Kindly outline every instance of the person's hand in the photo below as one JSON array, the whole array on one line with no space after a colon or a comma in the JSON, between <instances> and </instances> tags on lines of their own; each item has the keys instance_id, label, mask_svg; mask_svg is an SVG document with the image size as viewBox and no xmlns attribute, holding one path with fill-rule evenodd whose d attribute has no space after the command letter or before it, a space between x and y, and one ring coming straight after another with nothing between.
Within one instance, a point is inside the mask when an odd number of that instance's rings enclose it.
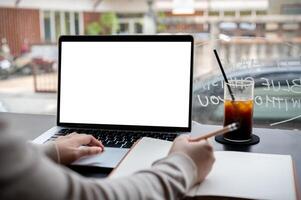
<instances>
[{"instance_id":1,"label":"person's hand","mask_svg":"<svg viewBox=\"0 0 301 200\"><path fill-rule=\"evenodd\" d=\"M215 160L213 153L213 149L211 145L209 144L207 140L202 140L198 142L190 142L189 140L189 136L185 135L180 135L182 136L177 137L174 142L170 150L169 154L176 153L180 153L184 154L188 156L192 159L196 166L198 171L198 175L197 182L200 182L205 179L205 178L209 173L210 172L212 167Z\"/></svg>"},{"instance_id":2,"label":"person's hand","mask_svg":"<svg viewBox=\"0 0 301 200\"><path fill-rule=\"evenodd\" d=\"M70 135L64 136L59 137L54 141L56 145L58 151L60 163L65 164L69 164L80 158L84 156L97 154L103 151L104 149L104 145L99 141L91 135L83 134L71 133Z\"/></svg>"}]
</instances>

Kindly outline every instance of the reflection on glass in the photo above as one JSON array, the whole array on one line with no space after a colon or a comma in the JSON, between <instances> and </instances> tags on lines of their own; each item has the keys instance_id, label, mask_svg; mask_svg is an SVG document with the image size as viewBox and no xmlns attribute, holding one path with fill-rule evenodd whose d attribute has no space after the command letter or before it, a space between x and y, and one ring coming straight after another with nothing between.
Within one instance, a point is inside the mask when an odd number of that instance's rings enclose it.
<instances>
[{"instance_id":1,"label":"reflection on glass","mask_svg":"<svg viewBox=\"0 0 301 200\"><path fill-rule=\"evenodd\" d=\"M254 99L254 123L255 127L259 127L289 129L301 129L301 59L300 61L301 46L300 42L290 43L279 42L279 40L252 37L248 38L244 37L231 37L213 41L213 44L205 43L198 45L195 49L195 58L194 74L195 78L194 87L193 120L203 123L212 124L222 124L224 115L223 110L224 106L223 91L224 86L222 77L214 59L213 58L212 48L217 48L227 75L231 80L251 80L255 82Z\"/></svg>"},{"instance_id":2,"label":"reflection on glass","mask_svg":"<svg viewBox=\"0 0 301 200\"><path fill-rule=\"evenodd\" d=\"M145 20L144 16L149 13L149 9L128 12L128 3L124 5L125 9L118 11L108 9L116 5L116 1L108 1L104 4L99 4L97 9L85 11L87 9L77 4L78 11L75 12L73 6L60 5L60 9L56 10L50 5L43 4L43 9L35 8L35 15L27 15L28 9L21 4L16 7L17 12L10 12L8 8L0 6L4 10L8 9L7 16L0 18L0 23L11 24L16 17L18 23L0 30L0 40L4 37L7 42L4 47L0 48L0 96L0 111L38 113L55 113L55 93L50 97L54 104L48 105L49 94L43 96L44 100L37 104L35 94L40 98L41 94L33 93L32 66L28 63L29 59L25 59L20 55L21 49L29 46L30 54L38 68L39 77L46 83L52 85L39 90L55 92L57 80L57 37L61 34L79 34L88 29L97 34L101 32L102 24L111 24L110 19L100 23L100 17L104 9L117 15L120 29L117 34L147 34L151 33L192 34L196 42L194 72L195 101L194 108L194 119L202 123L222 124L223 115L222 86L220 74L215 58L212 59L212 48L216 48L228 73L234 77L241 78L252 77L255 82L254 114L255 126L273 127L278 128L301 129L301 68L301 18L301 0L283 1L276 1L262 0L265 4L258 3L250 5L244 0L233 1L233 5L223 1L211 1L207 2L215 6L201 7L197 8L195 15L172 15L169 7L162 7L158 4L152 8L156 24L149 20ZM27 91L32 91L34 99L32 107L25 105L23 99L27 99ZM10 51L9 60L1 61L1 49L7 50L9 46ZM139 1L133 1L133 6L141 7ZM26 1L29 6L35 1ZM205 22L199 18L208 18ZM10 61L10 68L5 68ZM4 75L7 79L1 79ZM18 94L10 96L10 93ZM28 23L33 21L38 23Z\"/></svg>"}]
</instances>

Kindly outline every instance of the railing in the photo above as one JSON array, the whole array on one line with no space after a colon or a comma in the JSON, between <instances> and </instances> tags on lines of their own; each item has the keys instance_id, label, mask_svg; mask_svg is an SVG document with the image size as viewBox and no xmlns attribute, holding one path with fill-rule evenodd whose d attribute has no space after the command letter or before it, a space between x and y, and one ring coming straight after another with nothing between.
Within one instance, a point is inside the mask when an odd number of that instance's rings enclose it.
<instances>
[{"instance_id":1,"label":"railing","mask_svg":"<svg viewBox=\"0 0 301 200\"><path fill-rule=\"evenodd\" d=\"M31 62L34 81L34 88L35 92L43 92L52 93L57 92L57 84L58 80L57 69L57 46L55 45L39 44L37 45L33 45L31 48L31 52L32 62Z\"/></svg>"},{"instance_id":2,"label":"railing","mask_svg":"<svg viewBox=\"0 0 301 200\"><path fill-rule=\"evenodd\" d=\"M57 88L58 76L57 72L53 70L47 71L41 71L41 66L37 65L33 65L33 72L34 84L34 88L35 92L52 93L53 93L57 92ZM49 68L51 67L53 66L49 66Z\"/></svg>"}]
</instances>

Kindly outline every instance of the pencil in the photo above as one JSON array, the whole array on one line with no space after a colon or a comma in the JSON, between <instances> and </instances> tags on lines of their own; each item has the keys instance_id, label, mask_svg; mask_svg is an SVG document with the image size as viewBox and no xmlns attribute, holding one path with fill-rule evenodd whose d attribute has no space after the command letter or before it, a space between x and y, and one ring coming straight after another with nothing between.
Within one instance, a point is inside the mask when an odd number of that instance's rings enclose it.
<instances>
[{"instance_id":1,"label":"pencil","mask_svg":"<svg viewBox=\"0 0 301 200\"><path fill-rule=\"evenodd\" d=\"M233 131L238 129L238 123L233 123L231 124L230 124L220 129L213 132L211 132L205 135L201 135L201 136L194 138L192 138L188 141L193 142L197 142L201 140L210 138L211 137L225 134L225 133Z\"/></svg>"}]
</instances>

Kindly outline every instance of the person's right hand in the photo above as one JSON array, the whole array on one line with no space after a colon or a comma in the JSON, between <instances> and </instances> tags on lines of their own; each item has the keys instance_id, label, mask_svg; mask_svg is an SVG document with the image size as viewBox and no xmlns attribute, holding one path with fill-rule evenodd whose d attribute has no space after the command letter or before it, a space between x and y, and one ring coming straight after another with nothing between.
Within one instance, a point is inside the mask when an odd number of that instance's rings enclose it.
<instances>
[{"instance_id":1,"label":"person's right hand","mask_svg":"<svg viewBox=\"0 0 301 200\"><path fill-rule=\"evenodd\" d=\"M56 145L58 152L60 160L59 162L62 164L70 164L80 158L84 156L93 155L100 153L104 150L104 145L98 140L91 135L83 134L79 134L74 132L66 136L61 136L57 138L54 142Z\"/></svg>"},{"instance_id":2,"label":"person's right hand","mask_svg":"<svg viewBox=\"0 0 301 200\"><path fill-rule=\"evenodd\" d=\"M189 140L189 136L185 135L180 135L182 136L177 137L174 142L170 150L169 154L177 153L181 153L184 154L192 159L195 164L197 168L198 174L197 182L200 182L205 179L205 178L209 173L210 172L212 167L215 160L213 153L213 149L211 145L209 144L207 140L202 140L198 142L190 142Z\"/></svg>"}]
</instances>

